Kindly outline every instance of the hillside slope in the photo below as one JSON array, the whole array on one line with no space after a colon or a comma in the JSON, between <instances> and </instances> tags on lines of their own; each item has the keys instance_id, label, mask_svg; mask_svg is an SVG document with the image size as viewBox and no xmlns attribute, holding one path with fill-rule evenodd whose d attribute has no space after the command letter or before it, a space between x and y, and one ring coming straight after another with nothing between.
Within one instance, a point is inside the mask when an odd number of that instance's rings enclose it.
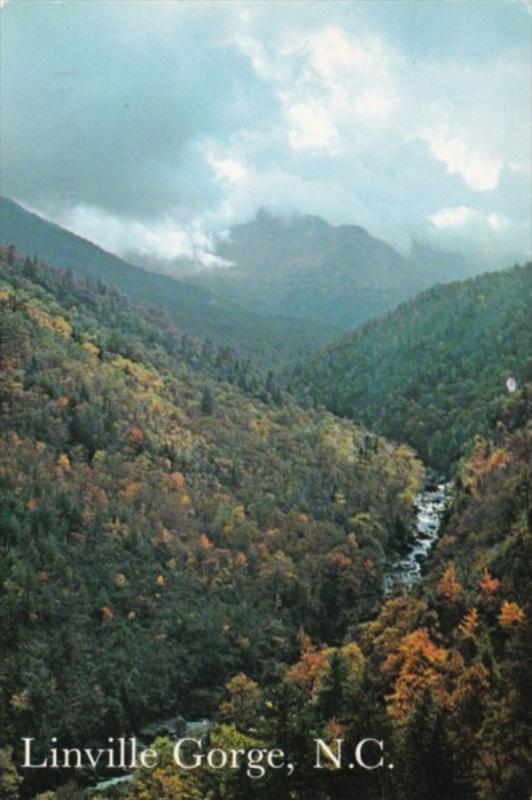
<instances>
[{"instance_id":1,"label":"hillside slope","mask_svg":"<svg viewBox=\"0 0 532 800\"><path fill-rule=\"evenodd\" d=\"M532 291L532 264L442 286L435 286L381 319L375 320L312 356L296 370L294 381L299 394L308 393L315 401L344 416L356 419L387 436L410 443L432 466L445 470L464 453L467 442L476 434L484 431L501 397L507 393L506 380L514 376L518 385L530 378L532 331L531 303Z\"/></svg>"},{"instance_id":2,"label":"hillside slope","mask_svg":"<svg viewBox=\"0 0 532 800\"><path fill-rule=\"evenodd\" d=\"M193 265L181 265L182 273L186 278L250 309L266 314L275 313L328 324L347 330L384 313L434 282L453 279L474 267L465 263L459 255L442 253L416 244L409 259L388 244L372 236L364 228L354 225L333 225L316 216L295 216L285 219L260 211L254 221L232 227L226 236L218 240L216 253L234 265L227 268L195 271ZM173 264L173 270L179 269L179 264Z\"/></svg>"},{"instance_id":3,"label":"hillside slope","mask_svg":"<svg viewBox=\"0 0 532 800\"><path fill-rule=\"evenodd\" d=\"M275 310L271 319L247 311L230 300L218 297L209 290L185 281L147 271L128 263L85 240L23 208L8 198L0 197L0 243L5 246L13 243L19 253L31 256L35 254L49 263L71 271L78 277L97 280L125 294L134 304L165 312L175 325L192 335L215 339L217 343L230 345L259 364L271 366L286 362L331 338L338 332L338 328L314 325L297 320L285 319Z\"/></svg>"},{"instance_id":4,"label":"hillside slope","mask_svg":"<svg viewBox=\"0 0 532 800\"><path fill-rule=\"evenodd\" d=\"M243 669L260 679L271 680L277 663L295 655L297 632L303 627L319 640L339 641L349 625L369 617L381 597L386 553L412 519L412 500L418 486L421 466L407 447L396 447L329 413L302 409L286 396L281 405L262 403L201 368L189 340L152 322L106 287L90 288L61 271L0 259L0 412L1 602L0 609L0 726L5 740L18 744L28 730L44 748L53 734L66 743L90 743L178 711L194 718L212 712L228 678Z\"/></svg>"}]
</instances>

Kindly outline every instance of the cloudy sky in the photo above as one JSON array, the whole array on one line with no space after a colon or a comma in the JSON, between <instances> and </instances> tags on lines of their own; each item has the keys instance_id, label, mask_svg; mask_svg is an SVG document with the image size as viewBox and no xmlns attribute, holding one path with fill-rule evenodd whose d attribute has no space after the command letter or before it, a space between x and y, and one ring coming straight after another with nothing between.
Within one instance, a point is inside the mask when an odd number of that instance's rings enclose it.
<instances>
[{"instance_id":1,"label":"cloudy sky","mask_svg":"<svg viewBox=\"0 0 532 800\"><path fill-rule=\"evenodd\" d=\"M519 0L382 0L208 1L101 0L0 0L2 51L2 193L120 254L136 249L165 258L208 250L214 233L253 217L260 206L283 213L316 213L334 223L356 223L406 251L413 237L447 247L478 250L490 259L524 258L530 249L531 5Z\"/></svg>"}]
</instances>

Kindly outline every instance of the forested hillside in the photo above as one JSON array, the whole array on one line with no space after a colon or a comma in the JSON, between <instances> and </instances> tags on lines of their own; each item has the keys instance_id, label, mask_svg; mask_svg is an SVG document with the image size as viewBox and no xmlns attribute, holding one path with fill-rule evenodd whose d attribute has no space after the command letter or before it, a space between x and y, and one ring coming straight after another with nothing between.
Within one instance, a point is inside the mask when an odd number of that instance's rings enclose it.
<instances>
[{"instance_id":1,"label":"forested hillside","mask_svg":"<svg viewBox=\"0 0 532 800\"><path fill-rule=\"evenodd\" d=\"M156 744L164 759L158 771L138 771L132 784L113 795L128 800L198 800L205 797L245 800L264 798L293 798L297 800L345 800L352 797L380 800L528 800L532 783L532 701L529 674L532 652L530 563L532 558L531 511L529 493L530 385L502 404L498 421L486 439L479 440L460 467L458 494L444 532L421 587L408 597L401 593L386 600L372 621L352 624L340 644L334 646L302 635L299 659L290 665L281 665L277 685L258 684L242 673L229 680L210 739L216 747L282 747L299 767L291 777L278 770L260 782L230 770L176 771L169 743L162 739ZM385 740L387 759L394 769L314 769L313 737L321 737L336 753L337 739L345 740L347 752L366 735ZM375 764L381 752L372 750Z\"/></svg>"},{"instance_id":2,"label":"forested hillside","mask_svg":"<svg viewBox=\"0 0 532 800\"><path fill-rule=\"evenodd\" d=\"M86 240L28 211L8 198L0 197L0 244L6 246L15 244L20 254L32 257L36 254L55 266L71 270L75 276L100 281L124 294L136 305L153 309L158 313L164 312L174 324L184 332L204 338L211 337L220 345L229 345L238 350L240 355L250 358L261 367L278 367L309 351L319 344L334 337L340 330L339 326L314 323L282 317L279 311L273 310L270 317L263 317L256 312L251 313L230 300L215 295L210 290L185 281L149 272L126 262Z\"/></svg>"},{"instance_id":3,"label":"forested hillside","mask_svg":"<svg viewBox=\"0 0 532 800\"><path fill-rule=\"evenodd\" d=\"M334 412L354 419L395 440L409 442L431 466L447 471L464 452L472 437L486 431L497 413L501 398L507 393L506 382L511 377L520 385L532 376L532 316L531 312L532 268L531 264L429 289L381 319L372 321L312 356L295 370L294 383L299 396L308 395Z\"/></svg>"},{"instance_id":4,"label":"forested hillside","mask_svg":"<svg viewBox=\"0 0 532 800\"><path fill-rule=\"evenodd\" d=\"M65 745L83 742L85 747L176 712L192 717L214 714L226 682L241 671L267 686L282 665L296 660L300 630L317 641L339 646L350 627L371 619L382 599L384 559L411 521L421 467L408 447L396 446L324 411L304 410L280 391L261 392L268 403L256 398L238 362L157 322L130 306L115 291L3 251L0 289L1 405L0 484L1 515L0 602L0 727L4 741L17 743L29 730L44 749L54 735ZM35 770L27 776L26 789L35 791L51 772Z\"/></svg>"}]
</instances>

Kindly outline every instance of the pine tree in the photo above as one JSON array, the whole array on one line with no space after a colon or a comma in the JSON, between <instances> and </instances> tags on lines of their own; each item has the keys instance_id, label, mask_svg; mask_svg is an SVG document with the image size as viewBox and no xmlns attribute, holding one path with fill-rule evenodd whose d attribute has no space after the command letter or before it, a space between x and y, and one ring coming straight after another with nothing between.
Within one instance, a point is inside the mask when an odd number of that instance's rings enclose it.
<instances>
[{"instance_id":1,"label":"pine tree","mask_svg":"<svg viewBox=\"0 0 532 800\"><path fill-rule=\"evenodd\" d=\"M214 401L211 390L208 386L205 386L203 392L201 403L201 410L202 414L207 415L212 415L214 408Z\"/></svg>"}]
</instances>

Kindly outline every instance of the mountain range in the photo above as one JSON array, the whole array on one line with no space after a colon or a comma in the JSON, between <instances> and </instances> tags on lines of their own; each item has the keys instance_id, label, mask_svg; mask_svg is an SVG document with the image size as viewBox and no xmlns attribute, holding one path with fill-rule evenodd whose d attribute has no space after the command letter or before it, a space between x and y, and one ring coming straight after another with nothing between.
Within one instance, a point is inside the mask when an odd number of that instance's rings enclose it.
<instances>
[{"instance_id":1,"label":"mountain range","mask_svg":"<svg viewBox=\"0 0 532 800\"><path fill-rule=\"evenodd\" d=\"M253 221L233 227L216 241L215 255L225 260L230 266L224 267L200 268L194 262L179 260L162 265L147 258L137 261L147 268L160 269L178 275L248 309L265 315L280 314L348 330L395 307L400 302L438 281L462 278L472 274L476 265L460 254L436 250L425 244L414 242L410 254L406 256L357 225L333 225L316 216L299 215L283 218L261 210Z\"/></svg>"},{"instance_id":2,"label":"mountain range","mask_svg":"<svg viewBox=\"0 0 532 800\"><path fill-rule=\"evenodd\" d=\"M214 339L216 343L228 345L236 349L240 355L252 358L257 365L281 365L310 350L318 344L334 337L339 331L339 326L311 323L306 320L291 319L273 311L267 318L256 311L249 311L229 299L219 296L207 288L166 275L151 273L123 260L92 243L29 211L9 198L0 197L0 243L4 245L14 244L19 253L31 256L35 254L53 265L70 270L75 276L101 282L121 292L134 304L144 307L149 307L166 316L183 331L195 336Z\"/></svg>"}]
</instances>

